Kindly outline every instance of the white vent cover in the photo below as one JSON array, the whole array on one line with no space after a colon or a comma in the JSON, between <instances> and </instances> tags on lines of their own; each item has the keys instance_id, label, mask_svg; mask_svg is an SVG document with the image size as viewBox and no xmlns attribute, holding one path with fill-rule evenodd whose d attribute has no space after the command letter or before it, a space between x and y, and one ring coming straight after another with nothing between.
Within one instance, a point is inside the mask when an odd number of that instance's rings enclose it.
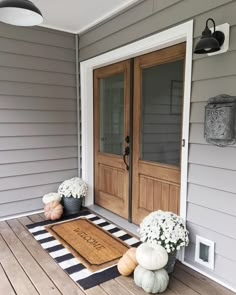
<instances>
[{"instance_id":1,"label":"white vent cover","mask_svg":"<svg viewBox=\"0 0 236 295\"><path fill-rule=\"evenodd\" d=\"M204 266L213 270L214 268L214 252L215 244L214 242L204 238L197 235L196 237L195 256L195 261L200 264Z\"/></svg>"}]
</instances>

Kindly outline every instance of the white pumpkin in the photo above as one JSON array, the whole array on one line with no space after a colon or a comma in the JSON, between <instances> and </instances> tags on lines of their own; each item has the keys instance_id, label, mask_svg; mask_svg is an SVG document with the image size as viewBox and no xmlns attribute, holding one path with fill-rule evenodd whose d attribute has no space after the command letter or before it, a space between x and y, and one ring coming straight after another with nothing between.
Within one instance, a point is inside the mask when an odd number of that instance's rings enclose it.
<instances>
[{"instance_id":1,"label":"white pumpkin","mask_svg":"<svg viewBox=\"0 0 236 295\"><path fill-rule=\"evenodd\" d=\"M61 195L58 193L57 193L51 192L53 193L49 193L44 195L42 201L43 199L43 202L45 205L53 201L57 201L60 202L61 200Z\"/></svg>"},{"instance_id":2,"label":"white pumpkin","mask_svg":"<svg viewBox=\"0 0 236 295\"><path fill-rule=\"evenodd\" d=\"M148 270L157 270L162 268L167 264L168 260L168 256L167 252L162 246L158 245L154 245L146 243L143 243L137 248L136 255L137 260L139 265Z\"/></svg>"},{"instance_id":3,"label":"white pumpkin","mask_svg":"<svg viewBox=\"0 0 236 295\"><path fill-rule=\"evenodd\" d=\"M147 270L145 269L139 265L140 266L137 266L134 272L134 281L136 285L142 288L145 292L150 293L161 293L165 291L167 289L169 281L169 277L167 272L165 269L161 269L154 271Z\"/></svg>"}]
</instances>

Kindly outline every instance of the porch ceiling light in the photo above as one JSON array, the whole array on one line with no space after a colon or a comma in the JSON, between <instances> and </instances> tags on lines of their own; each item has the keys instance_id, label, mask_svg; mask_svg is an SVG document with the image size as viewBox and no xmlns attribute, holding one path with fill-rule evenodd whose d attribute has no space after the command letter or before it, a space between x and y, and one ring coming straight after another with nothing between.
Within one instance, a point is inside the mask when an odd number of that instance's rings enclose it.
<instances>
[{"instance_id":1,"label":"porch ceiling light","mask_svg":"<svg viewBox=\"0 0 236 295\"><path fill-rule=\"evenodd\" d=\"M202 34L201 38L196 45L194 52L196 54L203 54L215 52L220 50L222 45L223 45L225 38L225 36L223 32L215 30L215 23L213 19L212 18L208 18L206 22L206 26ZM214 28L213 34L211 31L208 26L208 22L211 21L212 21Z\"/></svg>"},{"instance_id":2,"label":"porch ceiling light","mask_svg":"<svg viewBox=\"0 0 236 295\"><path fill-rule=\"evenodd\" d=\"M41 24L43 20L43 17L41 12L31 1L27 0L0 0L0 21L1 21L8 24L19 26L33 26Z\"/></svg>"}]
</instances>

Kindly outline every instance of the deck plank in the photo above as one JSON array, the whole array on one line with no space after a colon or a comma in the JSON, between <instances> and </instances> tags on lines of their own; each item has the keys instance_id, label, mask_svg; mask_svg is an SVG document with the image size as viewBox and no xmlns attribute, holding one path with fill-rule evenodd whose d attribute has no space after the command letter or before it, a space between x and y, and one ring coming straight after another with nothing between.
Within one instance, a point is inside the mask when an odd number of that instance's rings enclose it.
<instances>
[{"instance_id":1,"label":"deck plank","mask_svg":"<svg viewBox=\"0 0 236 295\"><path fill-rule=\"evenodd\" d=\"M85 291L86 294L89 295L105 295L109 294L105 292L100 286L96 286L96 287L91 288Z\"/></svg>"},{"instance_id":2,"label":"deck plank","mask_svg":"<svg viewBox=\"0 0 236 295\"><path fill-rule=\"evenodd\" d=\"M13 287L17 294L24 295L34 295L39 294L18 262L8 247L1 235L0 236L0 260L3 267Z\"/></svg>"},{"instance_id":3,"label":"deck plank","mask_svg":"<svg viewBox=\"0 0 236 295\"><path fill-rule=\"evenodd\" d=\"M226 288L210 279L203 275L184 265L178 262L177 263L177 269L179 268L190 274L196 278L197 278L202 282L203 282L208 285L210 285L213 290L218 290L219 294L224 295L235 295L235 293Z\"/></svg>"},{"instance_id":4,"label":"deck plank","mask_svg":"<svg viewBox=\"0 0 236 295\"><path fill-rule=\"evenodd\" d=\"M60 267L49 255L41 246L31 235L27 229L22 225L24 224L28 224L33 223L26 217L21 218L8 221L11 227L22 242L34 258L40 265L58 288L62 294L66 295L70 294L71 295L80 295L85 294L78 286ZM23 224L19 222L22 221Z\"/></svg>"},{"instance_id":5,"label":"deck plank","mask_svg":"<svg viewBox=\"0 0 236 295\"><path fill-rule=\"evenodd\" d=\"M39 214L42 219L45 220L46 220L46 218L44 214L45 213L41 213Z\"/></svg>"},{"instance_id":6,"label":"deck plank","mask_svg":"<svg viewBox=\"0 0 236 295\"><path fill-rule=\"evenodd\" d=\"M15 254L14 255L23 269L30 279L39 293L42 294L58 295L62 294L59 291L42 269L34 259L28 251L9 226L6 222L0 222L0 232L11 251Z\"/></svg>"},{"instance_id":7,"label":"deck plank","mask_svg":"<svg viewBox=\"0 0 236 295\"><path fill-rule=\"evenodd\" d=\"M10 282L7 277L1 264L0 265L0 294L13 295L15 295L16 294L12 287Z\"/></svg>"},{"instance_id":8,"label":"deck plank","mask_svg":"<svg viewBox=\"0 0 236 295\"><path fill-rule=\"evenodd\" d=\"M147 294L147 293L143 291L143 289L139 287L135 284L133 278L131 277L127 277L121 276L115 279L115 280L121 285L128 291L133 295L143 295ZM168 289L165 291L165 295L177 295L172 290ZM191 295L190 293L189 295Z\"/></svg>"},{"instance_id":9,"label":"deck plank","mask_svg":"<svg viewBox=\"0 0 236 295\"><path fill-rule=\"evenodd\" d=\"M171 276L170 279L169 286L168 288L172 290L174 292L179 295L198 295L201 294L193 290L188 286L182 282L177 280L175 277Z\"/></svg>"},{"instance_id":10,"label":"deck plank","mask_svg":"<svg viewBox=\"0 0 236 295\"><path fill-rule=\"evenodd\" d=\"M114 295L115 292L115 294L124 295L130 295L130 291L129 293L123 286L119 284L116 280L112 279L113 280L110 280L101 284L100 286L110 295Z\"/></svg>"},{"instance_id":11,"label":"deck plank","mask_svg":"<svg viewBox=\"0 0 236 295\"><path fill-rule=\"evenodd\" d=\"M39 215L41 214L37 214L29 216L30 220L34 223L44 221L44 219Z\"/></svg>"},{"instance_id":12,"label":"deck plank","mask_svg":"<svg viewBox=\"0 0 236 295\"><path fill-rule=\"evenodd\" d=\"M178 263L176 266L175 272L173 274L174 277L188 286L192 289L200 294L209 295L232 295L236 293L234 293L220 285L214 282L202 275Z\"/></svg>"}]
</instances>

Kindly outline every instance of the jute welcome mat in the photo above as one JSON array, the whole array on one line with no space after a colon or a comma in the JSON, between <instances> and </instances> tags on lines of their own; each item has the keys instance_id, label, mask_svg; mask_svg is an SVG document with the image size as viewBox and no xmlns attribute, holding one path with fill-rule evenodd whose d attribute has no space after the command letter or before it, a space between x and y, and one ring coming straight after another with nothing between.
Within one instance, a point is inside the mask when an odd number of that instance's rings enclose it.
<instances>
[{"instance_id":1,"label":"jute welcome mat","mask_svg":"<svg viewBox=\"0 0 236 295\"><path fill-rule=\"evenodd\" d=\"M67 274L84 289L88 289L118 276L119 276L116 264L119 255L122 256L122 251L126 251L131 246L136 247L140 244L139 240L114 224L89 211L83 211L79 214L67 217L57 223L49 221L45 221L28 225L28 229L34 237ZM106 259L107 251L101 252L103 254L99 256L94 254L90 256L90 252L91 246L104 251L104 247L112 249ZM85 247L80 244L82 238L87 246L87 252ZM71 232L75 233L76 238L70 239ZM68 223L71 219L73 223ZM69 229L67 224L70 224ZM62 227L58 225L63 225Z\"/></svg>"},{"instance_id":2,"label":"jute welcome mat","mask_svg":"<svg viewBox=\"0 0 236 295\"><path fill-rule=\"evenodd\" d=\"M92 271L96 271L115 264L122 255L128 250L129 246L126 244L124 242L100 227L91 221L85 218L78 218L80 219L67 221L61 223L48 226L46 228L49 232L90 270Z\"/></svg>"}]
</instances>

